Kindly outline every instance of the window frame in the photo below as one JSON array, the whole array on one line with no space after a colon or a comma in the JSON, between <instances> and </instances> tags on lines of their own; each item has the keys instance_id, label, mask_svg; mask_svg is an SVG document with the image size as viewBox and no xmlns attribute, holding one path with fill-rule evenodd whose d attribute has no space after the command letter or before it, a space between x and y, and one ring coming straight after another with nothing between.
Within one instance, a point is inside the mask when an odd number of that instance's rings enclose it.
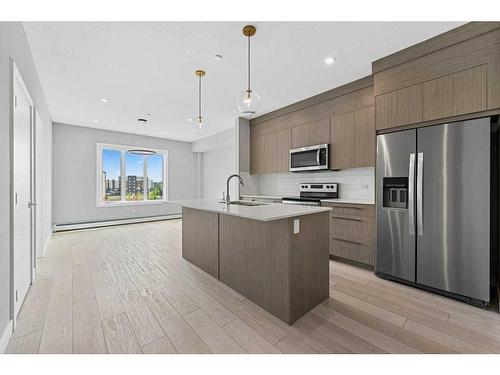
<instances>
[{"instance_id":1,"label":"window frame","mask_svg":"<svg viewBox=\"0 0 500 375\"><path fill-rule=\"evenodd\" d=\"M147 200L147 183L144 184L145 193L144 194L144 200L125 200L126 192L126 153L131 146L128 146L115 144L103 143L98 142L96 145L96 178L95 182L96 190L96 207L100 208L105 207L139 205L161 204L168 201L168 183L169 179L167 174L168 170L167 166L168 160L168 150L152 148L152 150L163 156L163 197L159 200ZM104 193L102 190L102 181L101 179L103 170L102 159L102 154L104 149L110 149L120 151L120 173L122 177L121 180L121 201L105 201L103 198ZM144 165L143 177L147 178L147 161Z\"/></svg>"}]
</instances>

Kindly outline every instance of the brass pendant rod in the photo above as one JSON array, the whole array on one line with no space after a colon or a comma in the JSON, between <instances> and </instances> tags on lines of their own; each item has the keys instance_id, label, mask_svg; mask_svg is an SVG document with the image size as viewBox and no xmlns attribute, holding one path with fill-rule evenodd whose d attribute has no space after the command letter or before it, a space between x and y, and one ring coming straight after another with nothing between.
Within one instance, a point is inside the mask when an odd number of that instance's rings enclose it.
<instances>
[{"instance_id":1,"label":"brass pendant rod","mask_svg":"<svg viewBox=\"0 0 500 375\"><path fill-rule=\"evenodd\" d=\"M250 41L250 36L246 37L248 38L248 92L252 91L251 90L250 85L250 61L251 57L250 52L251 54Z\"/></svg>"},{"instance_id":2,"label":"brass pendant rod","mask_svg":"<svg viewBox=\"0 0 500 375\"><path fill-rule=\"evenodd\" d=\"M201 74L199 77L199 98L198 109L199 119L201 119Z\"/></svg>"}]
</instances>

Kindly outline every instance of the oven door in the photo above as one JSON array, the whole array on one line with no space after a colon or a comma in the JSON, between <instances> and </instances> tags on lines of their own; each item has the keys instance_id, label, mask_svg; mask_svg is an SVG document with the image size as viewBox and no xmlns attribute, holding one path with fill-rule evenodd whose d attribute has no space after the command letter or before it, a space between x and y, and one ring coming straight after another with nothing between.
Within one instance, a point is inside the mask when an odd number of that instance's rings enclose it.
<instances>
[{"instance_id":1,"label":"oven door","mask_svg":"<svg viewBox=\"0 0 500 375\"><path fill-rule=\"evenodd\" d=\"M328 169L329 153L329 144L321 144L323 145L318 145L299 148L291 149L290 152L290 171L293 172L303 171L320 170Z\"/></svg>"}]
</instances>

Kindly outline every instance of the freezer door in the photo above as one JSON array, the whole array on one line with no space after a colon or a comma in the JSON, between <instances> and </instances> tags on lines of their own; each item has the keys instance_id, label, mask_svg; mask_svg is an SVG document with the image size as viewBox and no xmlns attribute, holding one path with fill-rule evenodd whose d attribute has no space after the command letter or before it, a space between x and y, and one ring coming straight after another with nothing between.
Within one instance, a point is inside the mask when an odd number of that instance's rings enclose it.
<instances>
[{"instance_id":1,"label":"freezer door","mask_svg":"<svg viewBox=\"0 0 500 375\"><path fill-rule=\"evenodd\" d=\"M405 131L377 136L376 198L377 216L376 271L402 279L415 282L415 257L414 192L416 137L416 130ZM407 181L408 187L406 194L407 204L401 204L402 189L400 184ZM384 191L388 194L384 203ZM394 200L398 200L400 204L393 204ZM384 189L384 178L386 188Z\"/></svg>"},{"instance_id":2,"label":"freezer door","mask_svg":"<svg viewBox=\"0 0 500 375\"><path fill-rule=\"evenodd\" d=\"M490 118L427 127L418 130L416 198L417 218L417 283L483 301L489 301L490 251Z\"/></svg>"}]
</instances>

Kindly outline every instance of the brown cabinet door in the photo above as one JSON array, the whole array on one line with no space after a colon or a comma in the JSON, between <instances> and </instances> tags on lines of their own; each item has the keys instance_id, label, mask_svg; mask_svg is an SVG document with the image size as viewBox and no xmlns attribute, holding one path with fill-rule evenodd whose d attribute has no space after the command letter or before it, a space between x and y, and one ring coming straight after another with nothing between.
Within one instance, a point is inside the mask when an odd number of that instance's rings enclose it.
<instances>
[{"instance_id":1,"label":"brown cabinet door","mask_svg":"<svg viewBox=\"0 0 500 375\"><path fill-rule=\"evenodd\" d=\"M500 108L500 60L495 60L497 61L492 61L487 64L488 90L488 100L487 98L488 105L488 109L495 109Z\"/></svg>"},{"instance_id":2,"label":"brown cabinet door","mask_svg":"<svg viewBox=\"0 0 500 375\"><path fill-rule=\"evenodd\" d=\"M354 146L355 126L355 116L354 112L343 114L331 118L331 128L330 135L331 139L330 144L330 169L343 169L352 167L355 163L355 150Z\"/></svg>"},{"instance_id":3,"label":"brown cabinet door","mask_svg":"<svg viewBox=\"0 0 500 375\"><path fill-rule=\"evenodd\" d=\"M268 134L251 138L250 147L250 174L257 174L276 173L276 132L271 134Z\"/></svg>"},{"instance_id":4,"label":"brown cabinet door","mask_svg":"<svg viewBox=\"0 0 500 375\"><path fill-rule=\"evenodd\" d=\"M330 119L325 119L309 124L309 141L311 145L325 144L330 143Z\"/></svg>"},{"instance_id":5,"label":"brown cabinet door","mask_svg":"<svg viewBox=\"0 0 500 375\"><path fill-rule=\"evenodd\" d=\"M276 139L276 133L271 133L273 134L268 134L263 136L263 161L262 159L263 167L263 174L272 173L276 173L276 160L277 156Z\"/></svg>"},{"instance_id":6,"label":"brown cabinet door","mask_svg":"<svg viewBox=\"0 0 500 375\"><path fill-rule=\"evenodd\" d=\"M487 69L486 65L481 65L476 67L434 79L423 83L423 120L426 121L486 110L487 106Z\"/></svg>"},{"instance_id":7,"label":"brown cabinet door","mask_svg":"<svg viewBox=\"0 0 500 375\"><path fill-rule=\"evenodd\" d=\"M417 123L422 121L422 84L418 84L380 95L376 96L376 129L379 130L394 127Z\"/></svg>"},{"instance_id":8,"label":"brown cabinet door","mask_svg":"<svg viewBox=\"0 0 500 375\"><path fill-rule=\"evenodd\" d=\"M276 132L276 172L289 172L289 158L291 146L291 133L292 135L291 129L287 129Z\"/></svg>"},{"instance_id":9,"label":"brown cabinet door","mask_svg":"<svg viewBox=\"0 0 500 375\"><path fill-rule=\"evenodd\" d=\"M354 138L355 146L354 144L355 154L354 167L369 167L375 165L375 145L376 141L375 130L375 120L374 107L369 107L359 110L354 113L354 121L355 125L354 134Z\"/></svg>"},{"instance_id":10,"label":"brown cabinet door","mask_svg":"<svg viewBox=\"0 0 500 375\"><path fill-rule=\"evenodd\" d=\"M250 174L258 174L260 173L259 166L259 157L261 150L259 150L261 143L260 141L262 137L258 136L259 137L251 137L250 140Z\"/></svg>"},{"instance_id":11,"label":"brown cabinet door","mask_svg":"<svg viewBox=\"0 0 500 375\"><path fill-rule=\"evenodd\" d=\"M297 127L293 127L291 131L292 141L292 148L295 148L307 146L311 145L310 140L310 127L309 123L304 125L298 126Z\"/></svg>"}]
</instances>

